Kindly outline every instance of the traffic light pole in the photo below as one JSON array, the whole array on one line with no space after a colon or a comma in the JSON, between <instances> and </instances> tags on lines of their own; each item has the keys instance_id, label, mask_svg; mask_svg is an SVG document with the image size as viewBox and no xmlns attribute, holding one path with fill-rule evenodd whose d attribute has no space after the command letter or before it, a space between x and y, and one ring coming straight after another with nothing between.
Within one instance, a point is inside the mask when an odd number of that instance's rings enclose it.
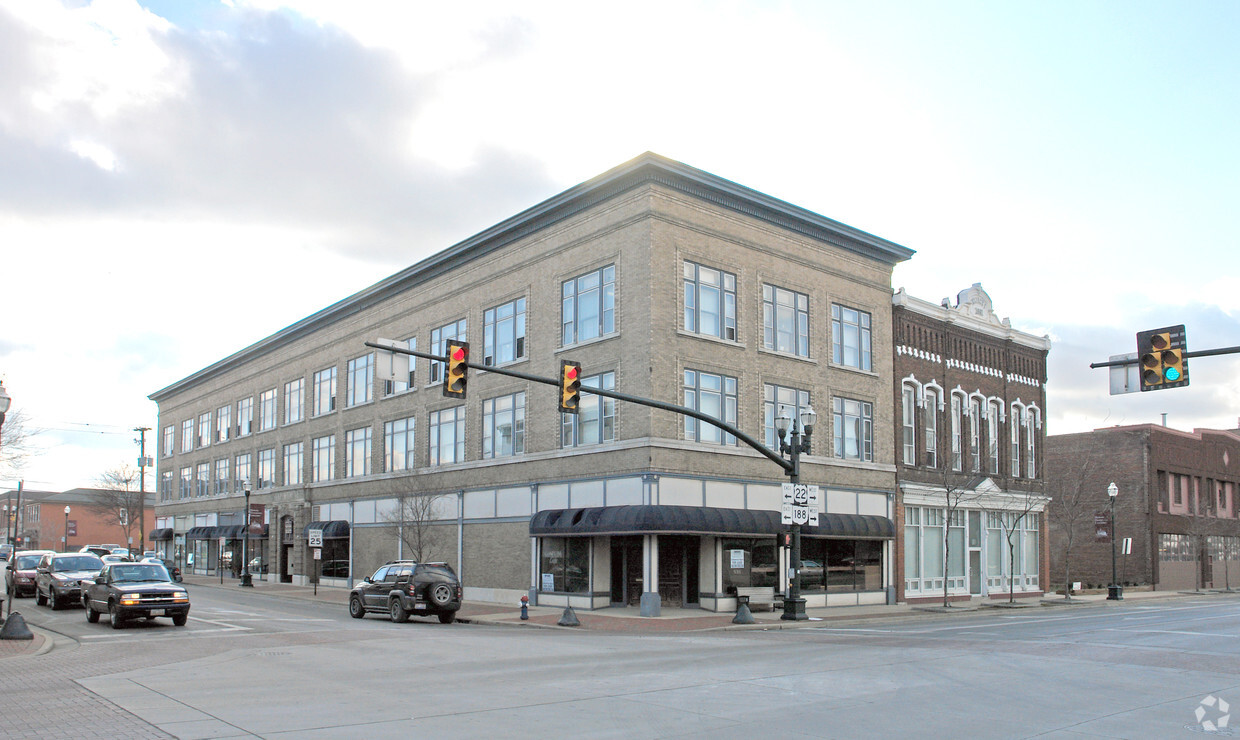
<instances>
[{"instance_id":1,"label":"traffic light pole","mask_svg":"<svg viewBox=\"0 0 1240 740\"><path fill-rule=\"evenodd\" d=\"M1234 354L1240 354L1240 346L1204 350L1192 351L1187 351L1183 352L1183 358L1188 359L1201 357ZM1139 364L1139 360L1135 359L1128 360L1116 360L1103 362L1092 363L1088 366L1092 369L1111 367L1135 365Z\"/></svg>"}]
</instances>

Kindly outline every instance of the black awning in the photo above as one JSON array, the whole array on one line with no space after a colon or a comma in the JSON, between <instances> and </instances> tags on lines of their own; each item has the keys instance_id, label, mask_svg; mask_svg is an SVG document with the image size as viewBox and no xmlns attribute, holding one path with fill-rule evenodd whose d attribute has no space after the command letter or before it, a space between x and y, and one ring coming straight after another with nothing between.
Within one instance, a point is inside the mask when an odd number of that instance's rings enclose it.
<instances>
[{"instance_id":1,"label":"black awning","mask_svg":"<svg viewBox=\"0 0 1240 740\"><path fill-rule=\"evenodd\" d=\"M186 534L186 539L213 539L216 528L215 526L197 526L190 529Z\"/></svg>"},{"instance_id":2,"label":"black awning","mask_svg":"<svg viewBox=\"0 0 1240 740\"><path fill-rule=\"evenodd\" d=\"M333 520L331 521L318 521L312 522L305 527L303 531L303 537L308 538L310 529L322 529L324 539L343 538L348 538L350 534L349 522L341 520Z\"/></svg>"},{"instance_id":3,"label":"black awning","mask_svg":"<svg viewBox=\"0 0 1240 740\"><path fill-rule=\"evenodd\" d=\"M776 511L683 506L632 505L626 506L541 510L530 519L530 536L582 536L628 534L685 533L742 536L775 536L787 530L780 520L780 513ZM802 525L802 536L856 539L892 539L895 535L895 525L889 518L873 515L819 514L819 526Z\"/></svg>"},{"instance_id":4,"label":"black awning","mask_svg":"<svg viewBox=\"0 0 1240 740\"><path fill-rule=\"evenodd\" d=\"M153 530L149 533L148 540L152 542L171 540L173 536L173 528L158 528Z\"/></svg>"},{"instance_id":5,"label":"black awning","mask_svg":"<svg viewBox=\"0 0 1240 740\"><path fill-rule=\"evenodd\" d=\"M244 525L220 525L215 528L214 537L220 537L232 540L243 538Z\"/></svg>"}]
</instances>

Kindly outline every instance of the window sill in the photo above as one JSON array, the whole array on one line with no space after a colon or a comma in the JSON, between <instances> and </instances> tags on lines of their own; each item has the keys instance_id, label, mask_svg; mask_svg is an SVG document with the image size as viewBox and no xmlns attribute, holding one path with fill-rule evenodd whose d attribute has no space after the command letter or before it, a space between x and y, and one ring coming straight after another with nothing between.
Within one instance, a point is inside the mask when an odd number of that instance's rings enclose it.
<instances>
[{"instance_id":1,"label":"window sill","mask_svg":"<svg viewBox=\"0 0 1240 740\"><path fill-rule=\"evenodd\" d=\"M833 369L875 378L880 377L878 373L872 370L866 370L833 362L829 362L829 367Z\"/></svg>"},{"instance_id":2,"label":"window sill","mask_svg":"<svg viewBox=\"0 0 1240 740\"><path fill-rule=\"evenodd\" d=\"M601 336L586 340L580 341L570 344L561 346L556 352L556 354L563 352L580 348L596 344L620 337L620 332L612 332Z\"/></svg>"},{"instance_id":3,"label":"window sill","mask_svg":"<svg viewBox=\"0 0 1240 740\"><path fill-rule=\"evenodd\" d=\"M348 410L360 408L373 404L375 402L373 398L372 399L350 405L346 405L345 409Z\"/></svg>"},{"instance_id":4,"label":"window sill","mask_svg":"<svg viewBox=\"0 0 1240 740\"><path fill-rule=\"evenodd\" d=\"M759 347L757 351L761 354L765 354L786 359L803 362L814 365L819 365L818 361L813 358L792 353L774 350L764 347Z\"/></svg>"},{"instance_id":5,"label":"window sill","mask_svg":"<svg viewBox=\"0 0 1240 740\"><path fill-rule=\"evenodd\" d=\"M745 350L746 346L738 340L731 340L678 328L675 333L681 337L705 341L720 345Z\"/></svg>"}]
</instances>

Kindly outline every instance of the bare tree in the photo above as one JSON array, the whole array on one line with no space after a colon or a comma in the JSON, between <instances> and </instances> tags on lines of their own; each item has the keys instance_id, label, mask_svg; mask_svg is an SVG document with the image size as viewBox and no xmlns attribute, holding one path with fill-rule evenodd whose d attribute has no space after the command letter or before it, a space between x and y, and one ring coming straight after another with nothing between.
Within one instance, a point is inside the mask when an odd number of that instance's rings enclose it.
<instances>
[{"instance_id":1,"label":"bare tree","mask_svg":"<svg viewBox=\"0 0 1240 740\"><path fill-rule=\"evenodd\" d=\"M1046 510L1057 531L1062 532L1064 552L1064 599L1071 601L1071 573L1073 549L1077 542L1078 535L1082 534L1092 520L1097 504L1098 492L1092 488L1092 476L1098 461L1095 454L1099 444L1092 434L1090 449L1070 467L1067 461L1055 461L1064 474L1058 478L1047 477L1048 494L1051 499Z\"/></svg>"},{"instance_id":2,"label":"bare tree","mask_svg":"<svg viewBox=\"0 0 1240 740\"><path fill-rule=\"evenodd\" d=\"M33 442L44 431L32 426L23 409L6 413L0 429L0 474L9 474L5 477L15 477L29 458L37 452Z\"/></svg>"},{"instance_id":3,"label":"bare tree","mask_svg":"<svg viewBox=\"0 0 1240 740\"><path fill-rule=\"evenodd\" d=\"M944 557L943 562L943 607L950 607L949 590L949 575L951 552L950 538L953 518L962 505L978 500L982 494L967 485L969 481L945 467L941 472L942 493L944 504L943 510L945 514L943 530Z\"/></svg>"},{"instance_id":4,"label":"bare tree","mask_svg":"<svg viewBox=\"0 0 1240 740\"><path fill-rule=\"evenodd\" d=\"M127 544L132 537L135 529L139 524L145 502L143 493L137 489L139 472L126 463L101 473L97 478L97 490L94 495L94 500L90 505L99 515L105 525L116 526L122 530Z\"/></svg>"},{"instance_id":5,"label":"bare tree","mask_svg":"<svg viewBox=\"0 0 1240 740\"><path fill-rule=\"evenodd\" d=\"M441 544L444 534L444 529L440 515L444 495L411 491L405 482L392 487L396 502L395 509L382 515L383 519L397 527L398 537L403 551L401 556L422 563Z\"/></svg>"},{"instance_id":6,"label":"bare tree","mask_svg":"<svg viewBox=\"0 0 1240 740\"><path fill-rule=\"evenodd\" d=\"M1014 603L1014 571L1016 550L1020 541L1020 534L1031 514L1043 507L1048 499L1044 496L1030 491L1007 491L1004 495L991 497L982 505L985 511L996 514L1007 546L1008 554L1006 565L1001 565L1001 577L1005 578L1008 585L1009 595L1009 603Z\"/></svg>"}]
</instances>

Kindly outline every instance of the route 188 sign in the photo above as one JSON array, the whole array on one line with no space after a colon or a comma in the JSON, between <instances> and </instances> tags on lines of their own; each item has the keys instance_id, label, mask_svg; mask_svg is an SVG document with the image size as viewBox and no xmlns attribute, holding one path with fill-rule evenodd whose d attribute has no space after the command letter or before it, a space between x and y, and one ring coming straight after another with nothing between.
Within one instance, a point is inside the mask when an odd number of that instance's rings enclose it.
<instances>
[{"instance_id":1,"label":"route 188 sign","mask_svg":"<svg viewBox=\"0 0 1240 740\"><path fill-rule=\"evenodd\" d=\"M811 525L817 526L819 522L819 489L817 485L804 484L782 483L783 503L781 513L781 524Z\"/></svg>"}]
</instances>

